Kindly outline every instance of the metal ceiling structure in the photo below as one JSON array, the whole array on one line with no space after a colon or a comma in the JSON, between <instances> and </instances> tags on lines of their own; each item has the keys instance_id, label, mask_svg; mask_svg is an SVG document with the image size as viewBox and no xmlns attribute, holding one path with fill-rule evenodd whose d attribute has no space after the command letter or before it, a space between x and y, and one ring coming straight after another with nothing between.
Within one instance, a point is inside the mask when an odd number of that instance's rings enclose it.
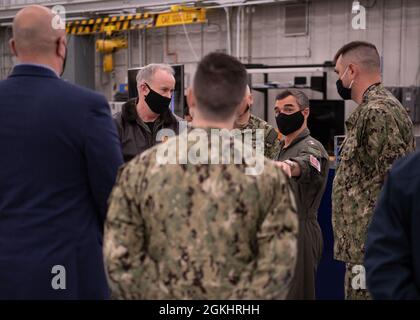
<instances>
[{"instance_id":1,"label":"metal ceiling structure","mask_svg":"<svg viewBox=\"0 0 420 320\"><path fill-rule=\"evenodd\" d=\"M174 5L178 5L198 7L211 8L233 7L249 5L254 5L270 3L274 3L297 2L297 0L293 1L289 0L222 0L216 1L212 0L192 1L168 0L105 0L101 1L95 0L53 1L38 1L35 3L51 7L57 5L61 5L65 7L66 13L66 17L70 18L75 17L79 19L84 17L86 18L93 17L100 14L110 13L115 14L132 14L144 12L145 10L158 12L169 8ZM11 22L18 11L22 8L36 2L29 0L24 4L22 0L17 4L10 0L0 0L0 23L6 24Z\"/></svg>"}]
</instances>

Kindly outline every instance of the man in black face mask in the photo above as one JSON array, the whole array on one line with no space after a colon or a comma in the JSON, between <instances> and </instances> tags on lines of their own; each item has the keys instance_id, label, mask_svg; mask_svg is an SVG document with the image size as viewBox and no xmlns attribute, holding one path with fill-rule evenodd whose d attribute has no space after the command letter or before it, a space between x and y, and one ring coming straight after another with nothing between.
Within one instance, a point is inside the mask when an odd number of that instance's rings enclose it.
<instances>
[{"instance_id":1,"label":"man in black face mask","mask_svg":"<svg viewBox=\"0 0 420 320\"><path fill-rule=\"evenodd\" d=\"M158 132L162 129L171 129L178 135L178 118L174 115L170 109L171 98L174 91L175 85L174 71L168 64L150 64L138 71L137 78L137 83L138 97L127 101L122 107L122 111L116 114L115 118L121 142L125 162L130 160L147 149L163 141L157 141Z\"/></svg>"},{"instance_id":2,"label":"man in black face mask","mask_svg":"<svg viewBox=\"0 0 420 320\"><path fill-rule=\"evenodd\" d=\"M374 44L361 41L355 41L347 44L338 50L334 58L335 70L338 76L337 89L340 96L346 100L352 99L358 104L357 108L352 112L346 121L346 137L341 147L340 154L340 161L336 169L332 193L332 222L334 234L334 259L346 262L345 289L345 297L350 300L359 299L371 299L368 290L363 286L352 285L357 269L363 265L367 229L372 217L377 200L388 172L394 161L413 151L415 147L413 131L413 125L406 110L401 104L381 83L381 73L379 52Z\"/></svg>"},{"instance_id":3,"label":"man in black face mask","mask_svg":"<svg viewBox=\"0 0 420 320\"><path fill-rule=\"evenodd\" d=\"M317 213L325 188L328 176L328 154L320 142L311 137L307 125L307 121L309 114L309 101L307 96L299 90L286 90L277 96L275 105L276 121L280 132L284 135L284 139L280 143L280 151L277 157L277 164L291 176L291 186L297 201L299 220L299 228L298 259L294 278L288 299L315 299L315 280L317 266L321 258L323 245L321 229L317 221Z\"/></svg>"}]
</instances>

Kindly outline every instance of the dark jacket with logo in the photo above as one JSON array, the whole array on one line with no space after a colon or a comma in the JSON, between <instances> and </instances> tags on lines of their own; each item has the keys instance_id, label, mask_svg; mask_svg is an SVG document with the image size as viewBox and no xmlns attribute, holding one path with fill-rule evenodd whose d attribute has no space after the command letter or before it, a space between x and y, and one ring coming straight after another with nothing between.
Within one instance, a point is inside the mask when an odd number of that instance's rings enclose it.
<instances>
[{"instance_id":1,"label":"dark jacket with logo","mask_svg":"<svg viewBox=\"0 0 420 320\"><path fill-rule=\"evenodd\" d=\"M177 135L179 131L178 118L168 109L167 113L161 115L155 120L152 131L149 127L138 115L136 109L138 98L133 98L128 101L122 106L122 110L115 115L115 119L121 143L125 163L129 161L137 155L162 141L156 141L157 133L162 129L172 129Z\"/></svg>"}]
</instances>

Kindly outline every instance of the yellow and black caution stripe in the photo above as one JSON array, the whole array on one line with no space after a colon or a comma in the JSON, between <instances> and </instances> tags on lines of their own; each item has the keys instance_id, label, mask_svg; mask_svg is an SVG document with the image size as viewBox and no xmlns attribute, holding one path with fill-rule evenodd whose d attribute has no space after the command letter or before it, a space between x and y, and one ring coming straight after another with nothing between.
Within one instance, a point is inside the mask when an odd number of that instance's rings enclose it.
<instances>
[{"instance_id":1,"label":"yellow and black caution stripe","mask_svg":"<svg viewBox=\"0 0 420 320\"><path fill-rule=\"evenodd\" d=\"M153 27L154 23L154 15L144 14L133 14L135 15L117 16L96 18L94 19L79 20L68 22L66 25L66 31L68 34L79 35L84 35L96 33L101 33L106 31L106 27L111 27L114 32L129 30L133 26L139 26L139 28L148 28Z\"/></svg>"},{"instance_id":2,"label":"yellow and black caution stripe","mask_svg":"<svg viewBox=\"0 0 420 320\"><path fill-rule=\"evenodd\" d=\"M162 13L143 13L120 16L103 17L81 20L71 21L66 24L66 33L74 35L86 35L106 32L110 30L113 32L117 32L136 29L159 27L164 27L185 24L202 23L206 22L206 10L202 8L193 9L189 8L188 10L181 10Z\"/></svg>"}]
</instances>

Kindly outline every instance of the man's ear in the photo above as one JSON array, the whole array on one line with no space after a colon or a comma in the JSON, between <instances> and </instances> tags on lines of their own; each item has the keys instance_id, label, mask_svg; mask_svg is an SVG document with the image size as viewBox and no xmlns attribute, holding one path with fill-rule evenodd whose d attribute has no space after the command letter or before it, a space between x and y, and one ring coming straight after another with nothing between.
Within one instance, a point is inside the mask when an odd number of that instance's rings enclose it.
<instances>
[{"instance_id":1,"label":"man's ear","mask_svg":"<svg viewBox=\"0 0 420 320\"><path fill-rule=\"evenodd\" d=\"M13 38L9 40L9 47L11 51L14 56L18 57L18 54L16 48L16 43L14 39Z\"/></svg>"},{"instance_id":2,"label":"man's ear","mask_svg":"<svg viewBox=\"0 0 420 320\"><path fill-rule=\"evenodd\" d=\"M237 118L241 116L245 113L247 106L249 102L248 96L244 96L244 97L240 103L237 107L236 109L236 113L235 113Z\"/></svg>"},{"instance_id":3,"label":"man's ear","mask_svg":"<svg viewBox=\"0 0 420 320\"><path fill-rule=\"evenodd\" d=\"M58 38L57 43L56 52L57 56L58 56L64 59L66 57L67 51L67 44L66 37L64 36L62 36Z\"/></svg>"},{"instance_id":4,"label":"man's ear","mask_svg":"<svg viewBox=\"0 0 420 320\"><path fill-rule=\"evenodd\" d=\"M351 77L353 78L357 77L356 76L359 72L359 67L356 65L352 63L350 63L348 69L349 67L348 73L349 71L349 75L353 76Z\"/></svg>"},{"instance_id":5,"label":"man's ear","mask_svg":"<svg viewBox=\"0 0 420 320\"><path fill-rule=\"evenodd\" d=\"M306 120L309 116L310 114L310 110L307 106L306 108L302 110L302 112Z\"/></svg>"},{"instance_id":6,"label":"man's ear","mask_svg":"<svg viewBox=\"0 0 420 320\"><path fill-rule=\"evenodd\" d=\"M244 98L238 106L235 115L236 113L236 117L239 117L245 114L245 111L248 112L251 110L247 110L247 106L250 105L250 101L248 96L245 96Z\"/></svg>"},{"instance_id":7,"label":"man's ear","mask_svg":"<svg viewBox=\"0 0 420 320\"><path fill-rule=\"evenodd\" d=\"M139 97L141 93L144 96L146 96L149 92L150 91L148 87L147 86L144 81L137 87Z\"/></svg>"},{"instance_id":8,"label":"man's ear","mask_svg":"<svg viewBox=\"0 0 420 320\"><path fill-rule=\"evenodd\" d=\"M193 117L193 114L196 109L196 99L194 95L192 87L189 87L187 90L187 103L189 108L189 112L192 117Z\"/></svg>"},{"instance_id":9,"label":"man's ear","mask_svg":"<svg viewBox=\"0 0 420 320\"><path fill-rule=\"evenodd\" d=\"M254 101L253 99L253 95L251 94L249 94L249 105L252 106Z\"/></svg>"}]
</instances>

